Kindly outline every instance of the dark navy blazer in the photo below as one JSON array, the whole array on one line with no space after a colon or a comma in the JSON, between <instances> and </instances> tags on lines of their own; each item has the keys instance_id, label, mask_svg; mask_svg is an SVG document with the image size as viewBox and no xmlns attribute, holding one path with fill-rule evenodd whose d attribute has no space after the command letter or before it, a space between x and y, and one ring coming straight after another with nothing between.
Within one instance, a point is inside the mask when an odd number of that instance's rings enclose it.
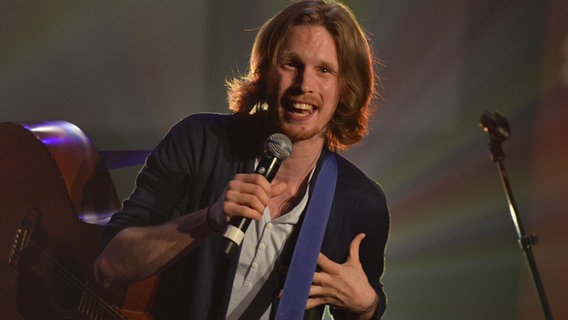
<instances>
[{"instance_id":1,"label":"dark navy blazer","mask_svg":"<svg viewBox=\"0 0 568 320\"><path fill-rule=\"evenodd\" d=\"M195 114L184 119L172 128L148 158L145 166L138 175L134 192L124 202L122 210L115 214L105 229L104 242L108 242L118 231L129 226L155 225L208 206L220 196L228 182L238 173L253 172L259 144L255 118L247 115L233 114ZM376 182L370 179L345 158L338 155L338 179L331 211L321 251L332 260L341 263L346 261L352 239L359 233L367 233L360 247L360 259L369 281L382 298L376 318L380 319L385 307L385 297L380 280L384 266L384 253L389 231L389 214L384 194ZM240 250L236 250L228 258L222 252L226 239L216 234L161 273L158 292L153 308L154 319L225 319ZM272 274L253 304L278 304L277 293L282 287L285 277L281 270L285 270L289 263L299 228L295 228ZM306 312L306 318L321 319L323 306ZM255 319L260 316L247 309L242 319ZM329 152L326 148L318 161L315 178L324 159ZM331 310L336 320L343 318L340 310Z\"/></svg>"}]
</instances>

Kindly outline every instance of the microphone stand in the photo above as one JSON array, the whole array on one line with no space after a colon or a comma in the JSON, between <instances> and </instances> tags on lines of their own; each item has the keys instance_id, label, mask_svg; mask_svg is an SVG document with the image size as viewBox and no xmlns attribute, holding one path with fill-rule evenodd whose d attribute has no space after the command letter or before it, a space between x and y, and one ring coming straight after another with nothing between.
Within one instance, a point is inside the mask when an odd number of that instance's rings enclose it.
<instances>
[{"instance_id":1,"label":"microphone stand","mask_svg":"<svg viewBox=\"0 0 568 320\"><path fill-rule=\"evenodd\" d=\"M540 302L546 320L553 320L550 308L547 301L543 285L538 271L536 262L532 252L532 246L537 244L538 239L536 235L526 235L523 228L520 216L517 213L517 208L503 160L505 156L501 144L510 136L510 130L507 120L499 113L486 112L481 116L480 125L489 136L490 141L489 146L490 146L491 160L497 164L502 184L504 188L508 203L510 212L518 237L519 244L525 255Z\"/></svg>"}]
</instances>

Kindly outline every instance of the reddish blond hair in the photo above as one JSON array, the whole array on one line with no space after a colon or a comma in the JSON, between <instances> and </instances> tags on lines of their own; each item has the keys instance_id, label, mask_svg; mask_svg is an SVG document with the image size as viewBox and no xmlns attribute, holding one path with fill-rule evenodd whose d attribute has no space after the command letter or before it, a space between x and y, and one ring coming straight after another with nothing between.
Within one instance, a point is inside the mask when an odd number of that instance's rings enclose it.
<instances>
[{"instance_id":1,"label":"reddish blond hair","mask_svg":"<svg viewBox=\"0 0 568 320\"><path fill-rule=\"evenodd\" d=\"M235 112L251 113L267 103L267 87L269 70L277 64L278 56L286 34L290 27L298 25L323 25L335 40L339 63L339 73L340 99L337 109L330 122L326 136L328 144L332 149L343 149L360 141L368 133L368 122L372 109L373 98L376 96L375 83L374 59L368 39L349 8L338 2L327 0L308 0L295 2L266 22L260 29L253 45L248 73L227 82L229 108Z\"/></svg>"}]
</instances>

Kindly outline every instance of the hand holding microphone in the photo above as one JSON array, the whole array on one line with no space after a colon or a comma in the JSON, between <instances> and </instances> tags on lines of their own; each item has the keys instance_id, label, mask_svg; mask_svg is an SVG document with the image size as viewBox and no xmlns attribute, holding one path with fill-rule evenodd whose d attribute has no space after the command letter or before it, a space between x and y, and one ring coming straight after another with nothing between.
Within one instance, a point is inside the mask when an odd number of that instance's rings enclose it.
<instances>
[{"instance_id":1,"label":"hand holding microphone","mask_svg":"<svg viewBox=\"0 0 568 320\"><path fill-rule=\"evenodd\" d=\"M271 182L278 170L282 161L289 157L292 151L292 144L290 140L286 135L279 133L274 133L267 138L264 144L264 153L256 168L255 173L264 176L268 182ZM224 250L225 254L229 255L233 249L241 244L244 238L245 232L249 225L251 220L243 217L233 217L223 235L228 240Z\"/></svg>"}]
</instances>

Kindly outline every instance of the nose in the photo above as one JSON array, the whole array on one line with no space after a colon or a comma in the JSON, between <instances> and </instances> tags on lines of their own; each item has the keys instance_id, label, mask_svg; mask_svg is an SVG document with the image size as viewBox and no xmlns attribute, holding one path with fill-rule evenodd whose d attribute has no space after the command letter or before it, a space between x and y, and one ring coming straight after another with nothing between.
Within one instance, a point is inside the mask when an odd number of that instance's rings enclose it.
<instances>
[{"instance_id":1,"label":"nose","mask_svg":"<svg viewBox=\"0 0 568 320\"><path fill-rule=\"evenodd\" d=\"M309 71L308 69L304 69L299 75L298 83L300 88L303 93L308 93L313 91L315 87L315 81L316 81L314 73Z\"/></svg>"}]
</instances>

